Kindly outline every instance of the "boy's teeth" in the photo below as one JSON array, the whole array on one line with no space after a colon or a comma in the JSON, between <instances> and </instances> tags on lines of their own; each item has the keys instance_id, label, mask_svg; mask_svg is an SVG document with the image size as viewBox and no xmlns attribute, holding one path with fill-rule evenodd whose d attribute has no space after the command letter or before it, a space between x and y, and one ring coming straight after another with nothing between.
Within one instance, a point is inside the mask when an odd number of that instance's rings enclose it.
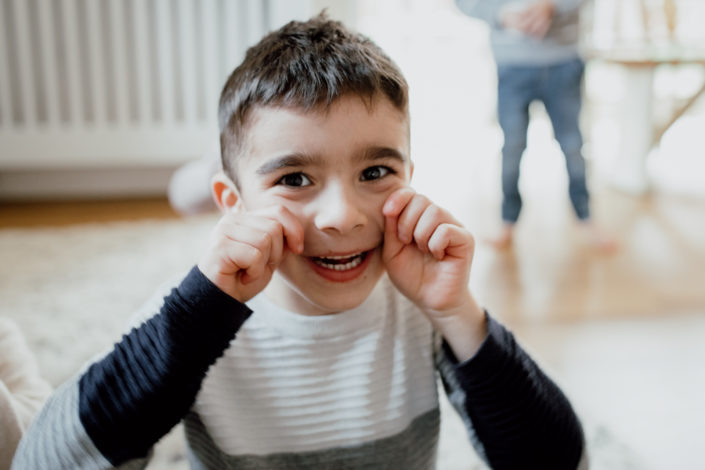
<instances>
[{"instance_id":1,"label":"boy's teeth","mask_svg":"<svg viewBox=\"0 0 705 470\"><path fill-rule=\"evenodd\" d=\"M355 268L361 264L364 258L364 253L360 253L352 256L333 256L322 258L313 258L313 261L320 266L333 270L339 271L343 271Z\"/></svg>"},{"instance_id":2,"label":"boy's teeth","mask_svg":"<svg viewBox=\"0 0 705 470\"><path fill-rule=\"evenodd\" d=\"M360 254L355 254L357 255L347 255L335 256L331 256L323 258L322 259L338 260L343 259L351 258L356 256L360 256Z\"/></svg>"}]
</instances>

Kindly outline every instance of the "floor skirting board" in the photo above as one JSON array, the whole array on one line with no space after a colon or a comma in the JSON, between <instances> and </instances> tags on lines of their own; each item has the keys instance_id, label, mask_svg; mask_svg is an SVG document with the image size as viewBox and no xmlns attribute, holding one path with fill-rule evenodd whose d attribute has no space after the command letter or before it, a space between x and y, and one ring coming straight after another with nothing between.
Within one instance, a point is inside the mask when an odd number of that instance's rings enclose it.
<instances>
[{"instance_id":1,"label":"floor skirting board","mask_svg":"<svg viewBox=\"0 0 705 470\"><path fill-rule=\"evenodd\" d=\"M162 166L126 167L114 168L107 167L93 168L85 168L0 171L0 200L33 200L128 197L144 197L165 195L171 175L176 168L175 164Z\"/></svg>"}]
</instances>

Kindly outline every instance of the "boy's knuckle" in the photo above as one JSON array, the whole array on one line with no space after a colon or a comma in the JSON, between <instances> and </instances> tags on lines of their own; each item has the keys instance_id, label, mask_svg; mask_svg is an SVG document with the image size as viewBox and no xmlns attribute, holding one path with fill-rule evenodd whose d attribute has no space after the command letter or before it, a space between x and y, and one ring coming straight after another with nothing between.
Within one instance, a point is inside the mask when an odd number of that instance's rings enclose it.
<instances>
[{"instance_id":1,"label":"boy's knuckle","mask_svg":"<svg viewBox=\"0 0 705 470\"><path fill-rule=\"evenodd\" d=\"M470 232L466 230L466 235L468 242L469 246L472 248L474 248L476 243L475 237Z\"/></svg>"},{"instance_id":2,"label":"boy's knuckle","mask_svg":"<svg viewBox=\"0 0 705 470\"><path fill-rule=\"evenodd\" d=\"M428 206L427 210L428 210L430 215L433 219L437 219L442 217L443 215L443 211L439 206L432 204Z\"/></svg>"},{"instance_id":3,"label":"boy's knuckle","mask_svg":"<svg viewBox=\"0 0 705 470\"><path fill-rule=\"evenodd\" d=\"M275 235L278 236L283 232L283 228L282 224L276 221L270 221L270 224L268 228L268 232L273 239Z\"/></svg>"},{"instance_id":4,"label":"boy's knuckle","mask_svg":"<svg viewBox=\"0 0 705 470\"><path fill-rule=\"evenodd\" d=\"M280 205L281 206L277 206L274 210L274 214L277 218L277 220L280 220L284 218L288 215L288 213L285 207Z\"/></svg>"},{"instance_id":5,"label":"boy's knuckle","mask_svg":"<svg viewBox=\"0 0 705 470\"><path fill-rule=\"evenodd\" d=\"M258 264L262 264L264 259L264 255L262 251L257 249L253 248L252 259L252 264L256 265Z\"/></svg>"},{"instance_id":6,"label":"boy's knuckle","mask_svg":"<svg viewBox=\"0 0 705 470\"><path fill-rule=\"evenodd\" d=\"M413 197L418 204L423 205L428 205L430 201L429 200L426 196L422 194L414 193Z\"/></svg>"},{"instance_id":7,"label":"boy's knuckle","mask_svg":"<svg viewBox=\"0 0 705 470\"><path fill-rule=\"evenodd\" d=\"M216 238L214 245L215 249L220 252L224 252L228 250L227 249L230 243L229 244L229 240L225 235L221 235Z\"/></svg>"},{"instance_id":8,"label":"boy's knuckle","mask_svg":"<svg viewBox=\"0 0 705 470\"><path fill-rule=\"evenodd\" d=\"M268 232L263 232L261 235L259 242L259 246L263 248L271 245L273 240L273 236Z\"/></svg>"}]
</instances>

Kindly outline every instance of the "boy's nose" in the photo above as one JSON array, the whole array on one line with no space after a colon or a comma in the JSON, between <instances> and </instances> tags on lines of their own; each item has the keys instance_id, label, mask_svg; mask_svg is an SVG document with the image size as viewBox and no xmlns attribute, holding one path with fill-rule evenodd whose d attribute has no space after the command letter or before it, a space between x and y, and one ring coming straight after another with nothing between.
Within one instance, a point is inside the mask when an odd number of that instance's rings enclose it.
<instances>
[{"instance_id":1,"label":"boy's nose","mask_svg":"<svg viewBox=\"0 0 705 470\"><path fill-rule=\"evenodd\" d=\"M362 226L366 223L367 218L364 211L363 201L359 200L352 192L340 186L336 185L320 194L314 219L315 224L318 229L322 231L335 231L341 233L348 233L357 227Z\"/></svg>"}]
</instances>

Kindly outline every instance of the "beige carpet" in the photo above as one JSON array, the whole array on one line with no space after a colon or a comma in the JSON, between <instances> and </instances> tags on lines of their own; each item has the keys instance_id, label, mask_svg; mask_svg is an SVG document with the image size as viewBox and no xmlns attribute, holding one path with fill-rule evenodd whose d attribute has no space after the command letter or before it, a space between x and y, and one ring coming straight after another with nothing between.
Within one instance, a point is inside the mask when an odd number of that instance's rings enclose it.
<instances>
[{"instance_id":1,"label":"beige carpet","mask_svg":"<svg viewBox=\"0 0 705 470\"><path fill-rule=\"evenodd\" d=\"M54 386L80 371L83 364L118 340L131 314L158 286L191 267L196 261L202 245L215 219L212 215L184 220L132 222L40 229L0 229L0 314L16 321L23 331L36 355L43 373ZM594 469L648 469L636 453L621 442L607 426L589 417L584 417ZM476 470L484 468L471 449L460 421L442 401L443 422L438 469ZM176 428L157 447L151 469L186 469L187 465L183 457L183 441L180 430Z\"/></svg>"}]
</instances>

